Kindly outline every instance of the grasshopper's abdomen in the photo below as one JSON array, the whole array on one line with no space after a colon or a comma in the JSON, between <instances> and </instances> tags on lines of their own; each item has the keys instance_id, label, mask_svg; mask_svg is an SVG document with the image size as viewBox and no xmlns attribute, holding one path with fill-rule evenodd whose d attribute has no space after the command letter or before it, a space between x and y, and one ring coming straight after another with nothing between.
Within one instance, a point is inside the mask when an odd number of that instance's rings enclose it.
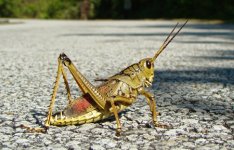
<instances>
[{"instance_id":1,"label":"grasshopper's abdomen","mask_svg":"<svg viewBox=\"0 0 234 150\"><path fill-rule=\"evenodd\" d=\"M103 114L92 101L91 97L89 95L85 95L75 100L70 104L66 107L64 111L54 114L51 119L51 125L61 126L66 125L77 124L81 124L95 122L106 118L110 116L112 114L108 113Z\"/></svg>"},{"instance_id":2,"label":"grasshopper's abdomen","mask_svg":"<svg viewBox=\"0 0 234 150\"><path fill-rule=\"evenodd\" d=\"M74 101L70 104L65 109L63 112L63 114L67 117L74 117L82 115L93 110L94 109L95 109L94 105L92 101L92 98L88 95L83 95L83 96Z\"/></svg>"},{"instance_id":3,"label":"grasshopper's abdomen","mask_svg":"<svg viewBox=\"0 0 234 150\"><path fill-rule=\"evenodd\" d=\"M74 125L83 124L87 123L96 122L103 119L107 118L112 115L110 113L106 114L101 113L98 109L95 109L91 111L82 115L81 115L74 117L64 118L60 118L56 120L54 116L51 120L51 125L59 126L68 125Z\"/></svg>"}]
</instances>

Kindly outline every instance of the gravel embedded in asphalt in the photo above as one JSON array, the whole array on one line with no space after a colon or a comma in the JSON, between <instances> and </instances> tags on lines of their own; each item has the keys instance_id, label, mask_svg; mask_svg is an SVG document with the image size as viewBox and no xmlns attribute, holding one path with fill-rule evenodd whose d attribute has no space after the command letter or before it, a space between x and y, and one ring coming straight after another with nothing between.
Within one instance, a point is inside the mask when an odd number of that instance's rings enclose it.
<instances>
[{"instance_id":1,"label":"gravel embedded in asphalt","mask_svg":"<svg viewBox=\"0 0 234 150\"><path fill-rule=\"evenodd\" d=\"M213 24L194 22L189 22L182 31L159 57L155 65L155 78L153 86L148 90L155 94L158 112L160 112L159 121L163 123L173 125L172 129L153 128L149 108L144 97L140 96L134 104L121 114L121 121L123 129L121 138L115 136L116 121L113 117L104 121L76 126L50 127L47 134L40 134L28 133L18 127L22 124L38 127L45 121L57 70L57 58L61 52L65 52L79 69L93 84L98 86L99 82L94 82L94 78L103 78L108 77L120 71L124 68L146 57L151 57L160 46L175 24L175 21L55 21L33 20L14 20L22 23L0 25L0 97L1 101L0 106L0 149L15 149L34 149L41 149L47 147L47 149L144 149L226 149L234 149L234 29L234 24ZM63 109L67 103L63 84L61 84L57 97L55 111ZM69 78L73 98L81 94L71 76Z\"/></svg>"}]
</instances>

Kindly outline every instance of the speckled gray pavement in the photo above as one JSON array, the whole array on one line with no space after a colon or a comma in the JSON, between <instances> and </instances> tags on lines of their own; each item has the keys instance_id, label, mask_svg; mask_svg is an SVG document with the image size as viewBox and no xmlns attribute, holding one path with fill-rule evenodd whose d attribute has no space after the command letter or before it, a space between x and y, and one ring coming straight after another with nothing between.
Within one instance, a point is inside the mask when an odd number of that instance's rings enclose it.
<instances>
[{"instance_id":1,"label":"speckled gray pavement","mask_svg":"<svg viewBox=\"0 0 234 150\"><path fill-rule=\"evenodd\" d=\"M123 127L122 137L115 137L116 120L112 118L96 123L86 124L78 126L50 127L47 134L28 133L19 127L22 123L36 128L44 123L57 71L57 58L61 52L65 52L71 59L77 67L93 84L98 86L99 82L93 82L96 77L107 77L113 75L129 65L138 61L143 58L152 56L176 23L175 21L64 21L14 20L22 23L16 24L0 25L0 145L0 149L133 149L224 149L234 149L234 24L213 24L190 22L160 56L155 64L155 79L153 85L149 90L156 95L157 108L160 113L159 122L173 125L172 129L153 128L149 108L144 97L139 97L134 104L121 114L121 120ZM54 111L63 109L67 103L64 86L61 82ZM69 77L73 97L78 97L80 93L74 81Z\"/></svg>"}]
</instances>

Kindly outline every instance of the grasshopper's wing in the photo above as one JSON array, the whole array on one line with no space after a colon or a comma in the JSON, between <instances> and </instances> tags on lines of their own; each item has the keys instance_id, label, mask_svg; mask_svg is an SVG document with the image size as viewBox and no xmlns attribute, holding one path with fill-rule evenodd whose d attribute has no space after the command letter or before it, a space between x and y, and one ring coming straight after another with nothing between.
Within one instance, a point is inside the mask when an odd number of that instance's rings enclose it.
<instances>
[{"instance_id":1,"label":"grasshopper's wing","mask_svg":"<svg viewBox=\"0 0 234 150\"><path fill-rule=\"evenodd\" d=\"M83 93L85 94L89 94L91 97L95 102L101 109L104 109L106 104L106 100L105 96L102 95L97 88L93 85L78 71L70 59L63 53L64 54L61 54L59 58L61 59L64 65L68 67L68 68L75 80L78 85Z\"/></svg>"}]
</instances>

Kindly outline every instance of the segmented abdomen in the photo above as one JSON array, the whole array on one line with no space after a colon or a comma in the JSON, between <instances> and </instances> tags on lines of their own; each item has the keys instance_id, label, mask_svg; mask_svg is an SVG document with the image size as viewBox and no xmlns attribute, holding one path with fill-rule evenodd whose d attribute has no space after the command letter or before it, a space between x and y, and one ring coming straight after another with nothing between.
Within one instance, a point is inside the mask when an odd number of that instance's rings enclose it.
<instances>
[{"instance_id":1,"label":"segmented abdomen","mask_svg":"<svg viewBox=\"0 0 234 150\"><path fill-rule=\"evenodd\" d=\"M81 124L95 122L106 118L112 115L109 113L107 113L103 114L97 107L93 102L90 96L89 95L85 95L75 100L64 109L64 111L54 114L52 118L51 119L51 125L61 126L66 125L77 124Z\"/></svg>"}]
</instances>

